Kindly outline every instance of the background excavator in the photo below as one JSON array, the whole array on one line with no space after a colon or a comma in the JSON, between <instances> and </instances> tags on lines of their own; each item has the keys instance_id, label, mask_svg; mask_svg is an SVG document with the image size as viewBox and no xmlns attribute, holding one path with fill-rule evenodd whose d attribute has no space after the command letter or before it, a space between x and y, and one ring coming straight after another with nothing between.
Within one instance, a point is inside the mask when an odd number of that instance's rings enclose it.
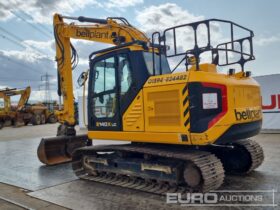
<instances>
[{"instance_id":1,"label":"background excavator","mask_svg":"<svg viewBox=\"0 0 280 210\"><path fill-rule=\"evenodd\" d=\"M219 188L223 182L225 173L246 174L258 167L263 162L264 156L261 146L248 138L258 134L261 128L262 120L260 88L249 72L244 70L245 63L254 59L252 42L253 31L227 20L212 19L171 27L161 32L154 32L151 39L134 27L125 18L116 18L98 19L82 17L68 17L54 14L54 32L56 44L56 57L58 72L58 94L63 97L63 109L56 113L61 124L58 128L57 137L42 140L38 148L38 157L44 164L51 165L71 161L74 172L79 178L156 193L195 191L205 192ZM88 78L88 135L76 135L74 115L72 71L76 64L77 52L70 42L71 38L112 44L116 46L94 52L89 55L89 73L83 72L77 82L83 86ZM230 36L229 40L214 45L212 26L216 27L227 24ZM128 141L132 143L120 145L106 145L90 146L93 139ZM238 72L231 68L225 73L218 72L218 66L227 66L238 65ZM178 63L172 71L167 61L173 57ZM182 50L182 37L188 39L188 48ZM65 18L90 24L64 23ZM184 63L184 71L176 73L172 72ZM204 34L203 45L198 34ZM205 28L203 33L198 33L201 27ZM202 62L205 53L208 61ZM236 35L236 31L242 32Z\"/></svg>"},{"instance_id":2,"label":"background excavator","mask_svg":"<svg viewBox=\"0 0 280 210\"><path fill-rule=\"evenodd\" d=\"M28 85L28 87L20 89L14 88L7 88L0 90L0 98L3 102L3 106L0 110L0 128L6 125L15 125L13 126L28 125L30 122L32 125L36 125L48 123L54 123L58 121L53 111L49 110L48 107L43 104L27 104L31 93L31 89ZM12 106L12 97L19 96L20 97L16 105Z\"/></svg>"},{"instance_id":3,"label":"background excavator","mask_svg":"<svg viewBox=\"0 0 280 210\"><path fill-rule=\"evenodd\" d=\"M0 127L1 129L4 125L11 124L17 126L21 124L24 124L23 119L23 115L19 112L23 109L27 102L30 96L31 90L29 86L23 89L9 88L7 88L0 90L0 98L3 99L3 106L0 111ZM11 99L14 96L20 96L19 100L16 106L12 106Z\"/></svg>"}]
</instances>

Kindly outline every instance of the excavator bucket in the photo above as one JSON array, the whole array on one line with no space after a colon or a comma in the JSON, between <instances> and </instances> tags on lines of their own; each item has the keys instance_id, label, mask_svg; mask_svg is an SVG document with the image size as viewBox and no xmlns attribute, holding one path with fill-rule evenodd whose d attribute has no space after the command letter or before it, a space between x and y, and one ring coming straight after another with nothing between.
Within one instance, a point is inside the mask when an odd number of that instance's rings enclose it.
<instances>
[{"instance_id":1,"label":"excavator bucket","mask_svg":"<svg viewBox=\"0 0 280 210\"><path fill-rule=\"evenodd\" d=\"M41 162L47 165L54 165L62 163L70 162L72 159L72 154L74 151L76 149L87 145L87 141L88 141L87 135L78 135L76 136L60 136L49 138L42 138L42 139L38 147L37 152L38 157Z\"/></svg>"}]
</instances>

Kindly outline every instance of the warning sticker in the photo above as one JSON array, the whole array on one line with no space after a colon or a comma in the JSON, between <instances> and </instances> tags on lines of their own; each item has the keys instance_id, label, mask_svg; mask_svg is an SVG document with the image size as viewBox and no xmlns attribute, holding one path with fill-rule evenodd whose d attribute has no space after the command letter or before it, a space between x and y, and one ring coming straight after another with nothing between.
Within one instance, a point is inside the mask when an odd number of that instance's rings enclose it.
<instances>
[{"instance_id":1,"label":"warning sticker","mask_svg":"<svg viewBox=\"0 0 280 210\"><path fill-rule=\"evenodd\" d=\"M218 104L217 93L203 93L202 96L203 105L203 109L216 109L218 108Z\"/></svg>"}]
</instances>

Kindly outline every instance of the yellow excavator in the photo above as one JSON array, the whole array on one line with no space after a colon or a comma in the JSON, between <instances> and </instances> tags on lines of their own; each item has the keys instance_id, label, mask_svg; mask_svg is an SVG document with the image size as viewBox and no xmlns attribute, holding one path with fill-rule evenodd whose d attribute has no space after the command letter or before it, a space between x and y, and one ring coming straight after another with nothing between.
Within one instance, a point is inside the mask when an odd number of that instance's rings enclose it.
<instances>
[{"instance_id":1,"label":"yellow excavator","mask_svg":"<svg viewBox=\"0 0 280 210\"><path fill-rule=\"evenodd\" d=\"M150 40L145 34L134 27L123 17L110 17L106 19L99 19L83 17L71 17L54 14L54 33L56 44L56 57L58 73L58 95L63 98L63 109L56 113L61 124L58 128L57 137L42 139L38 149L38 156L43 164L52 165L72 161L72 168L79 178L160 194L171 192L183 192L194 191L205 192L219 188L223 182L225 174L246 174L260 166L264 158L263 151L259 144L248 138L258 134L262 124L262 118L260 88L258 84L251 76L251 72L244 70L244 65L249 61L254 60L252 40L254 32L229 20L211 19L168 28L162 32L154 32ZM77 53L70 41L71 38L111 44L115 46L94 52L89 55L89 71L82 73L78 80L79 85L84 85L88 79L88 94L87 105L88 131L86 135L76 135L75 127L72 71L77 63ZM220 25L226 25L230 36L229 40L214 44ZM90 145L95 139L102 140L128 141L127 144L115 145ZM178 64L171 71L168 60L172 59ZM229 67L228 73L222 73L217 69ZM173 72L184 65L183 71ZM182 49L186 40L188 49ZM75 21L67 24L65 20ZM230 67L237 66L237 70ZM203 40L199 38L203 34ZM207 58L207 62L201 62Z\"/></svg>"},{"instance_id":2,"label":"yellow excavator","mask_svg":"<svg viewBox=\"0 0 280 210\"><path fill-rule=\"evenodd\" d=\"M0 98L3 99L3 107L0 111L0 128L2 128L8 121L12 123L9 123L17 126L22 123L23 125L23 116L21 112L25 106L30 96L31 90L31 89L28 85L28 87L21 89L11 88L7 88L0 90ZM11 104L11 97L13 96L20 96L20 98L16 106L16 107L13 108Z\"/></svg>"}]
</instances>

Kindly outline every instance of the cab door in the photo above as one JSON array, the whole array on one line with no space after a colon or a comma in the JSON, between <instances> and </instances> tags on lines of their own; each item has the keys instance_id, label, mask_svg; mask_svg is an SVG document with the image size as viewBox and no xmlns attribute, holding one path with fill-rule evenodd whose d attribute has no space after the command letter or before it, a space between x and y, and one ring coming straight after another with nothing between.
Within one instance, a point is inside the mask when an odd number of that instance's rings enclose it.
<instances>
[{"instance_id":1,"label":"cab door","mask_svg":"<svg viewBox=\"0 0 280 210\"><path fill-rule=\"evenodd\" d=\"M106 56L101 56L92 60L90 64L91 67L90 72L90 77L88 98L89 126L88 124L89 130L105 130L116 131L121 130L120 104L119 103L119 82L117 74L117 69L118 63L116 55Z\"/></svg>"}]
</instances>

